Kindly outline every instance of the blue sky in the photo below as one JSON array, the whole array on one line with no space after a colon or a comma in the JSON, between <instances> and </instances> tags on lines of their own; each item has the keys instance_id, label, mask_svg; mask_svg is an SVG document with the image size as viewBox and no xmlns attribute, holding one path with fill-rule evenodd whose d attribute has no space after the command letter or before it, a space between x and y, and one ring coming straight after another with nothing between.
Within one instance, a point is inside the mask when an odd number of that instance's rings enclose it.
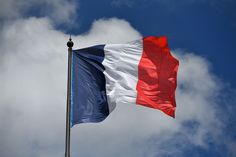
<instances>
[{"instance_id":1,"label":"blue sky","mask_svg":"<svg viewBox=\"0 0 236 157\"><path fill-rule=\"evenodd\" d=\"M164 35L168 36L169 47L180 61L180 65L178 77L178 87L176 92L177 112L175 119L170 118L156 110L124 104L117 104L117 108L104 122L96 124L81 124L72 128L72 156L131 157L186 157L190 156L197 157L236 157L236 118L235 114L236 106L235 92L236 86L236 75L234 70L236 25L236 2L232 0L182 0L178 1L170 0L105 0L101 1L81 0L50 0L10 0L6 1L0 0L0 95L0 156L6 157L17 156L31 157L64 156L64 150L66 86L67 58L67 50L66 43L71 32L76 48L105 43L122 43L140 38L144 36L153 35L159 36Z\"/></svg>"},{"instance_id":2,"label":"blue sky","mask_svg":"<svg viewBox=\"0 0 236 157\"><path fill-rule=\"evenodd\" d=\"M236 76L233 74L234 68L234 60L235 56L234 51L235 42L234 38L236 34L236 23L234 19L236 18L236 13L234 9L236 2L232 1L225 1L221 0L209 1L201 0L203 1L191 1L183 0L179 2L169 0L165 1L161 0L150 0L152 1L142 0L135 1L133 0L115 0L111 2L106 0L102 1L93 1L89 0L87 1L80 1L79 13L77 19L78 24L79 26L73 29L70 29L66 32L71 32L75 34L83 33L89 30L93 21L96 19L116 17L127 20L136 29L144 36L153 35L166 35L169 39L169 43L172 48L184 48L185 50L192 51L210 60L214 67L213 70L225 80L223 81L230 82L235 87L236 85L234 81Z\"/></svg>"}]
</instances>

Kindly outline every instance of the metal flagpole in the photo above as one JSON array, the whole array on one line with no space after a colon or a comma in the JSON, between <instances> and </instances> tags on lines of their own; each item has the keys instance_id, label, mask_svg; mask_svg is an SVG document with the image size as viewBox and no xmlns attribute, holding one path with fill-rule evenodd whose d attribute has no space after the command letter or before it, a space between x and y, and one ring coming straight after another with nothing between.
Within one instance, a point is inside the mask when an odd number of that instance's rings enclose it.
<instances>
[{"instance_id":1,"label":"metal flagpole","mask_svg":"<svg viewBox=\"0 0 236 157\"><path fill-rule=\"evenodd\" d=\"M70 157L70 108L71 96L70 98L71 90L71 71L72 55L72 51L73 43L71 39L71 34L68 43L67 41L68 51L68 75L67 80L68 78L67 83L67 101L66 118L66 131L65 148L65 157Z\"/></svg>"}]
</instances>

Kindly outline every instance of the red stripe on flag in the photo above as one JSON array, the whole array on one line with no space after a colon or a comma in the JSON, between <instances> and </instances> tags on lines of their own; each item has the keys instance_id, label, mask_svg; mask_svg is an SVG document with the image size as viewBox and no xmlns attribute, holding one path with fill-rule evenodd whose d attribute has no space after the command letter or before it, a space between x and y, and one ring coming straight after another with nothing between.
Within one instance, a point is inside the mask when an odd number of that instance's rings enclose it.
<instances>
[{"instance_id":1,"label":"red stripe on flag","mask_svg":"<svg viewBox=\"0 0 236 157\"><path fill-rule=\"evenodd\" d=\"M177 72L179 63L177 59L172 56L168 47L167 37L147 37L143 39L143 52L138 67L138 81L136 89L137 91L137 97L136 102L137 104L153 108L158 109L171 116L175 118L175 111L176 105L175 96L175 92L177 84Z\"/></svg>"}]
</instances>

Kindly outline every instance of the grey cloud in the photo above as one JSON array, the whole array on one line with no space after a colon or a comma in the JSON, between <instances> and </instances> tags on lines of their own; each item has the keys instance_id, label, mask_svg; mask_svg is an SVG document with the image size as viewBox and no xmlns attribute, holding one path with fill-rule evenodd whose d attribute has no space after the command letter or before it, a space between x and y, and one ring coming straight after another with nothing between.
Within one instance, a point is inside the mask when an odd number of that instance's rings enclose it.
<instances>
[{"instance_id":1,"label":"grey cloud","mask_svg":"<svg viewBox=\"0 0 236 157\"><path fill-rule=\"evenodd\" d=\"M49 0L51 1L45 0L39 0L41 1L35 0L0 0L1 5L0 6L0 20L10 20L20 18L29 17L29 13L30 11L30 16L34 16L49 17L56 23L67 23L71 21L75 15L76 9L78 8L78 4L75 3L75 1L59 0Z\"/></svg>"}]
</instances>

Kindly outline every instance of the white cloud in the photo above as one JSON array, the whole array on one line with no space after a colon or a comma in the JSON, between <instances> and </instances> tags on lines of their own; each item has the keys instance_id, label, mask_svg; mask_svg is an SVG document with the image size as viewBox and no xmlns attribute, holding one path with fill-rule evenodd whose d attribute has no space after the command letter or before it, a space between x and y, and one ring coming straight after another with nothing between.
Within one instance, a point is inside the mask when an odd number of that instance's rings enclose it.
<instances>
[{"instance_id":1,"label":"white cloud","mask_svg":"<svg viewBox=\"0 0 236 157\"><path fill-rule=\"evenodd\" d=\"M53 29L51 22L48 18L32 18L23 20L17 20L8 25L7 23L1 31L0 41L0 50L1 54L0 65L0 80L1 84L0 99L0 111L1 118L0 122L1 152L1 156L7 157L10 156L36 156L58 156L58 154L63 154L65 111L67 58L67 51L66 44L69 36ZM105 42L106 38L114 42L123 39L127 40L140 37L139 33L134 30L127 21L115 19L99 20L94 23L89 35L74 37L75 46L83 46L97 43L101 41ZM120 33L111 40L114 32ZM97 28L101 29L102 33L96 33ZM13 147L13 150L8 150Z\"/></svg>"},{"instance_id":2,"label":"white cloud","mask_svg":"<svg viewBox=\"0 0 236 157\"><path fill-rule=\"evenodd\" d=\"M93 23L91 28L89 32L85 33L82 35L74 38L75 42L75 49L79 47L84 47L97 44L118 43L122 42L123 43L137 39L141 38L141 34L134 29L127 21L120 19L115 18L112 18L108 19L101 19L97 20Z\"/></svg>"},{"instance_id":3,"label":"white cloud","mask_svg":"<svg viewBox=\"0 0 236 157\"><path fill-rule=\"evenodd\" d=\"M0 63L0 140L0 156L9 157L14 156L23 157L29 157L33 156L38 157L56 157L64 155L65 108L66 98L67 52L66 43L68 39L68 35L54 29L49 18L28 18L30 19L17 20L9 24L5 24L1 31L0 42L0 50L1 54ZM219 82L210 70L209 64L207 60L192 53L183 52L182 50L178 50L174 53L180 60L180 65L178 78L177 103L177 114L176 119L172 119L159 111L148 108L137 106L119 104L115 110L104 122L95 124L86 124L76 125L72 130L72 152L73 156L101 156L105 157L116 156L152 156L176 153L180 153L173 144L195 145L207 148L206 138L215 137L220 131L220 121L216 114L217 110L216 99L220 89ZM127 21L114 18L110 19L101 19L94 22L90 31L82 35L77 36L73 36L75 48L102 43L121 43L133 40L141 37L140 33L135 30ZM163 144L174 146L167 149ZM183 145L182 149L186 149Z\"/></svg>"},{"instance_id":4,"label":"white cloud","mask_svg":"<svg viewBox=\"0 0 236 157\"><path fill-rule=\"evenodd\" d=\"M43 16L50 17L54 22L59 23L66 23L71 22L75 15L76 9L79 5L74 2L76 1L58 0L29 0L0 0L0 20L5 20L21 18L23 17L36 16L45 17Z\"/></svg>"}]
</instances>

